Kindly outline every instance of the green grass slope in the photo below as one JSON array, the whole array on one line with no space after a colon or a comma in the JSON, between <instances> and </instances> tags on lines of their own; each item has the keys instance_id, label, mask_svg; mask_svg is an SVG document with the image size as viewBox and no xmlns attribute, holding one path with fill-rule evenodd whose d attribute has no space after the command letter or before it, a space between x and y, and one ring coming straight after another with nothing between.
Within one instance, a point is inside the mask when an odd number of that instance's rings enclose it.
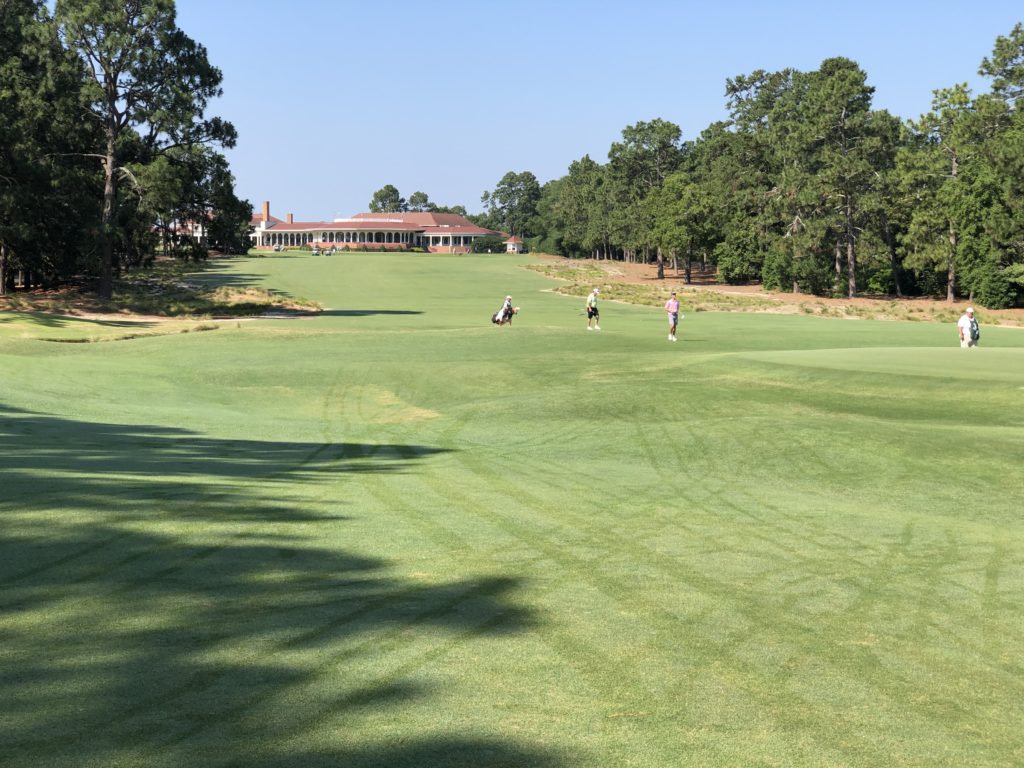
<instances>
[{"instance_id":1,"label":"green grass slope","mask_svg":"<svg viewBox=\"0 0 1024 768\"><path fill-rule=\"evenodd\" d=\"M138 336L86 322L0 314L0 763L6 766L689 766L1008 766L1022 763L1024 510L1024 332L984 328L981 349L959 350L953 326L775 315L688 313L673 345L661 311L603 302L601 332L586 332L582 301L555 294L547 277L519 268L525 257L346 254L330 257L225 260L196 280L265 287L318 301L327 309L317 317L224 321L208 332ZM507 292L523 310L510 329L488 322ZM53 336L109 339L100 344L53 343Z\"/></svg>"}]
</instances>

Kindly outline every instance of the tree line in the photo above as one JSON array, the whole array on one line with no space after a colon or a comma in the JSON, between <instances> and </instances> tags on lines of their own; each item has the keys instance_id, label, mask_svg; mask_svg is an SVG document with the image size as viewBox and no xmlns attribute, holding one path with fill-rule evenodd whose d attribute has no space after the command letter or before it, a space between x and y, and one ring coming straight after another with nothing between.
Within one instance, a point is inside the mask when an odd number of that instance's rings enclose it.
<instances>
[{"instance_id":1,"label":"tree line","mask_svg":"<svg viewBox=\"0 0 1024 768\"><path fill-rule=\"evenodd\" d=\"M231 123L204 114L210 99L220 95L221 72L209 63L205 48L177 29L174 0L57 0L52 13L43 0L0 0L0 209L0 293L11 291L19 274L24 287L57 283L82 274L97 277L99 295L110 297L114 278L123 269L148 264L157 248L188 258L204 258L207 246L233 252L247 248L252 204L237 198L228 162L214 147L233 147L237 135ZM206 243L201 245L189 233L198 224L205 230Z\"/></svg>"},{"instance_id":2,"label":"tree line","mask_svg":"<svg viewBox=\"0 0 1024 768\"><path fill-rule=\"evenodd\" d=\"M767 289L851 296L861 292L901 295L963 296L993 309L1020 304L1024 293L1024 113L1017 106L1024 87L1024 26L1017 24L980 63L979 73L990 80L990 92L974 96L965 83L935 91L930 112L907 122L872 106L873 90L859 64L847 58L828 58L814 71L757 71L726 80L728 119L708 126L693 140L683 142L680 127L660 118L628 126L611 146L605 164L584 156L570 164L567 175L541 185L531 172L509 173L482 200L486 212L473 218L477 223L524 237L532 249L564 255L657 263L660 277L672 262L689 278L695 265L713 269L728 283L762 282Z\"/></svg>"},{"instance_id":3,"label":"tree line","mask_svg":"<svg viewBox=\"0 0 1024 768\"><path fill-rule=\"evenodd\" d=\"M412 193L408 199L402 197L397 187L391 184L387 184L374 193L369 203L369 211L378 213L385 212L415 212L454 213L464 216L468 215L463 205L447 206L439 205L431 201L426 193L419 191Z\"/></svg>"}]
</instances>

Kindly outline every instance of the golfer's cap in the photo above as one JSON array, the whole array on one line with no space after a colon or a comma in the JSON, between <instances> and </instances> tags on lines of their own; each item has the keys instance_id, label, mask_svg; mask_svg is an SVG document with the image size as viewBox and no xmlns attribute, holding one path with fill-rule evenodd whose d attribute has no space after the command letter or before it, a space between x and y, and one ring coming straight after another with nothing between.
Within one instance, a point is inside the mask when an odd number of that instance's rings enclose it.
<instances>
[{"instance_id":1,"label":"golfer's cap","mask_svg":"<svg viewBox=\"0 0 1024 768\"><path fill-rule=\"evenodd\" d=\"M506 299L510 299L512 298L511 295L507 295L506 298Z\"/></svg>"},{"instance_id":2,"label":"golfer's cap","mask_svg":"<svg viewBox=\"0 0 1024 768\"><path fill-rule=\"evenodd\" d=\"M677 292L673 291L671 293L672 296L675 296Z\"/></svg>"},{"instance_id":3,"label":"golfer's cap","mask_svg":"<svg viewBox=\"0 0 1024 768\"><path fill-rule=\"evenodd\" d=\"M599 289L595 288L594 290L593 288L593 293L598 293L600 292Z\"/></svg>"},{"instance_id":4,"label":"golfer's cap","mask_svg":"<svg viewBox=\"0 0 1024 768\"><path fill-rule=\"evenodd\" d=\"M973 307L969 307L965 310L966 312L967 313L974 313L974 309Z\"/></svg>"}]
</instances>

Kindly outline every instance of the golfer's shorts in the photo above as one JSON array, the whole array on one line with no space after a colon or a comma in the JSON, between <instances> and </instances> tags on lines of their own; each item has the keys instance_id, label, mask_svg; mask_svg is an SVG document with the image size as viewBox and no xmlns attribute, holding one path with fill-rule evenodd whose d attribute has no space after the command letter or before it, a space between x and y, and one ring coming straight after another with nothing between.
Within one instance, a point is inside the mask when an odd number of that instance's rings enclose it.
<instances>
[{"instance_id":1,"label":"golfer's shorts","mask_svg":"<svg viewBox=\"0 0 1024 768\"><path fill-rule=\"evenodd\" d=\"M588 318L593 318L599 316L599 312L597 308L587 306L587 314Z\"/></svg>"},{"instance_id":2,"label":"golfer's shorts","mask_svg":"<svg viewBox=\"0 0 1024 768\"><path fill-rule=\"evenodd\" d=\"M669 325L673 326L677 325L678 321L678 313L668 313L668 321Z\"/></svg>"}]
</instances>

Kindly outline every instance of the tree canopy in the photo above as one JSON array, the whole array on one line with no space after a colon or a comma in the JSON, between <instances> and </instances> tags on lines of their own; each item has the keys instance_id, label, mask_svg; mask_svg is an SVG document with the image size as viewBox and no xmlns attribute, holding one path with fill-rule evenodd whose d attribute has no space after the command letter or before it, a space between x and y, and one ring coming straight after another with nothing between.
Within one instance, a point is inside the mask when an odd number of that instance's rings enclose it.
<instances>
[{"instance_id":1,"label":"tree canopy","mask_svg":"<svg viewBox=\"0 0 1024 768\"><path fill-rule=\"evenodd\" d=\"M236 250L245 246L251 206L234 195L234 181L224 157L213 148L233 146L236 136L230 122L204 115L210 100L220 95L221 73L209 63L205 49L177 28L173 0L58 0L51 16L46 3L35 0L3 0L0 24L3 51L14 53L0 64L6 88L0 90L5 121L0 130L0 201L7 224L0 227L0 291L11 288L15 268L23 274L26 284L59 280L80 272L98 275L100 296L110 297L114 275L123 268L146 262L164 233L186 223L207 225L211 245Z\"/></svg>"},{"instance_id":2,"label":"tree canopy","mask_svg":"<svg viewBox=\"0 0 1024 768\"><path fill-rule=\"evenodd\" d=\"M975 96L963 83L935 90L931 112L907 122L873 106L874 90L865 71L854 61L840 57L825 59L816 70L758 70L727 79L725 93L729 119L707 127L693 140L683 142L680 127L659 118L623 128L621 140L612 143L603 164L586 155L570 164L566 175L545 184L530 199L527 216L520 212L516 182L522 174L509 173L483 200L492 225L525 235L530 245L566 255L658 262L660 276L667 256L688 266L693 258L717 268L720 278L735 283L758 281L771 288L851 297L861 292L942 295L950 301L962 296L994 308L1022 302L1024 295L1024 115L1017 105L1024 88L1024 25L1017 24L1008 36L1000 36L978 70L991 81L991 91Z\"/></svg>"}]
</instances>

